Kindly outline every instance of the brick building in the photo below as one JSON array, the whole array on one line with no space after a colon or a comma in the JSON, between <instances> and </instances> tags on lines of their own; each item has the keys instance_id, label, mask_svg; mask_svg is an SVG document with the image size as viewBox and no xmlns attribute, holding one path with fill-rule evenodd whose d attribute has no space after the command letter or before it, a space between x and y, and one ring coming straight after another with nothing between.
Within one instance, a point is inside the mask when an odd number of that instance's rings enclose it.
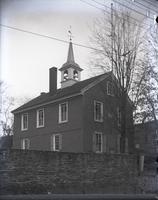
<instances>
[{"instance_id":1,"label":"brick building","mask_svg":"<svg viewBox=\"0 0 158 200\"><path fill-rule=\"evenodd\" d=\"M120 129L121 123L121 116L118 84L116 79L112 73L110 72L82 81L81 80L81 72L82 70L79 65L75 62L74 58L72 42L70 41L68 53L67 62L59 69L61 73L61 88L57 90L57 68L54 67L49 70L49 93L44 93L13 111L14 117L14 125L13 148L18 149L22 148L23 149L70 152L93 152L102 153L100 152L116 153L120 153L120 143L121 133ZM132 152L134 147L134 141L132 111L132 107L130 99L127 104L127 133L125 139L126 152Z\"/></svg>"}]
</instances>

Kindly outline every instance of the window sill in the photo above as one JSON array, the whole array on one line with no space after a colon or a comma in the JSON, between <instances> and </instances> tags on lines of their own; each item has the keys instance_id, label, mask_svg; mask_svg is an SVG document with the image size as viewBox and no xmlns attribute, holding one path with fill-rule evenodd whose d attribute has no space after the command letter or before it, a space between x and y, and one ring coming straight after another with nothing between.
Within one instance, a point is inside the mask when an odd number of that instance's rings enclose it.
<instances>
[{"instance_id":1,"label":"window sill","mask_svg":"<svg viewBox=\"0 0 158 200\"><path fill-rule=\"evenodd\" d=\"M103 151L99 152L101 151L96 151L95 153L99 154L103 153Z\"/></svg>"},{"instance_id":2,"label":"window sill","mask_svg":"<svg viewBox=\"0 0 158 200\"><path fill-rule=\"evenodd\" d=\"M93 120L96 122L101 122L102 124L103 120Z\"/></svg>"},{"instance_id":3,"label":"window sill","mask_svg":"<svg viewBox=\"0 0 158 200\"><path fill-rule=\"evenodd\" d=\"M107 96L115 97L114 96L114 94L107 94Z\"/></svg>"},{"instance_id":4,"label":"window sill","mask_svg":"<svg viewBox=\"0 0 158 200\"><path fill-rule=\"evenodd\" d=\"M53 152L60 152L62 150L53 150Z\"/></svg>"},{"instance_id":5,"label":"window sill","mask_svg":"<svg viewBox=\"0 0 158 200\"><path fill-rule=\"evenodd\" d=\"M57 122L60 124L69 122L68 121L68 120L66 121L61 121Z\"/></svg>"},{"instance_id":6,"label":"window sill","mask_svg":"<svg viewBox=\"0 0 158 200\"><path fill-rule=\"evenodd\" d=\"M38 126L35 128L44 128L46 126L42 125L44 126Z\"/></svg>"},{"instance_id":7,"label":"window sill","mask_svg":"<svg viewBox=\"0 0 158 200\"><path fill-rule=\"evenodd\" d=\"M27 131L29 129L21 129L21 131Z\"/></svg>"}]
</instances>

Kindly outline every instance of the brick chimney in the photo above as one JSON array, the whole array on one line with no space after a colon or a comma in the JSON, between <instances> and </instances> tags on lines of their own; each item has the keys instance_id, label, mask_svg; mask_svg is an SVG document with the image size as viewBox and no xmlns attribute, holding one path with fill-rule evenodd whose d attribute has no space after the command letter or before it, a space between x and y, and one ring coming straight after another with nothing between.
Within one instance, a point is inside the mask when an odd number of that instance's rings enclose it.
<instances>
[{"instance_id":1,"label":"brick chimney","mask_svg":"<svg viewBox=\"0 0 158 200\"><path fill-rule=\"evenodd\" d=\"M53 95L56 93L57 89L57 68L55 67L53 67L49 69L49 92L52 96Z\"/></svg>"}]
</instances>

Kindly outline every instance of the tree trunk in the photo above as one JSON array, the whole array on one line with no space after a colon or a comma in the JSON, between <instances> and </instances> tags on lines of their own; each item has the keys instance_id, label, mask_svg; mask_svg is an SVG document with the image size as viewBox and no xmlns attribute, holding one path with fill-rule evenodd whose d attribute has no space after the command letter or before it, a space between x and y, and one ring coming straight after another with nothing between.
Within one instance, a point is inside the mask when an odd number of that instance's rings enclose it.
<instances>
[{"instance_id":1,"label":"tree trunk","mask_svg":"<svg viewBox=\"0 0 158 200\"><path fill-rule=\"evenodd\" d=\"M126 130L126 106L127 102L125 101L127 101L126 94L125 92L122 92L121 103L121 138L120 145L121 145L120 147L121 153L125 153L125 146Z\"/></svg>"}]
</instances>

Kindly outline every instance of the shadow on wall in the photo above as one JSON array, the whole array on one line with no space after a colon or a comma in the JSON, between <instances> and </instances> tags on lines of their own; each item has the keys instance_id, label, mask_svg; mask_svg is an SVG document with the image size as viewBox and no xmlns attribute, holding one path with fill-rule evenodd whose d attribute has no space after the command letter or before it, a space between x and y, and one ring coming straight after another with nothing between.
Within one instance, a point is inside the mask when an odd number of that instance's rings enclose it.
<instances>
[{"instance_id":1,"label":"shadow on wall","mask_svg":"<svg viewBox=\"0 0 158 200\"><path fill-rule=\"evenodd\" d=\"M12 148L13 140L13 135L10 135L6 136L1 136L0 139L0 149L11 149Z\"/></svg>"}]
</instances>

